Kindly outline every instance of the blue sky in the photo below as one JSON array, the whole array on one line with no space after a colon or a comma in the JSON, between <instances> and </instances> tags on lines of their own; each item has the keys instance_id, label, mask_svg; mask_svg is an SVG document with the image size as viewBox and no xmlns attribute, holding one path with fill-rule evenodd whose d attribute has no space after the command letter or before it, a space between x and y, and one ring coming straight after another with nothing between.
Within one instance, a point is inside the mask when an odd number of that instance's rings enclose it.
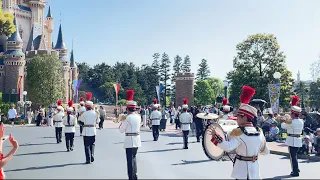
<instances>
[{"instance_id":1,"label":"blue sky","mask_svg":"<svg viewBox=\"0 0 320 180\"><path fill-rule=\"evenodd\" d=\"M84 0L51 0L50 4L55 23L54 41L56 41L60 19L62 24L65 42L70 51L72 46L72 39L74 39L74 50L76 62L86 62L91 65L103 62L113 65L116 61L125 62L133 62L138 65L152 62L152 55L156 52L169 54L172 61L175 55L185 56L189 54L192 64L192 69L195 73L202 58L208 59L212 76L224 79L227 72L232 69L232 61L236 53L235 48L238 43L246 39L248 35L258 33L271 33L276 35L281 49L287 55L287 66L293 73L295 79L299 69L301 74L301 79L307 80L311 79L310 70L311 63L317 60L320 52L320 0L301 1L295 0L231 0L227 1L211 0L163 0L159 1L151 0L140 0L134 1L126 0L95 0L93 5Z\"/></svg>"}]
</instances>

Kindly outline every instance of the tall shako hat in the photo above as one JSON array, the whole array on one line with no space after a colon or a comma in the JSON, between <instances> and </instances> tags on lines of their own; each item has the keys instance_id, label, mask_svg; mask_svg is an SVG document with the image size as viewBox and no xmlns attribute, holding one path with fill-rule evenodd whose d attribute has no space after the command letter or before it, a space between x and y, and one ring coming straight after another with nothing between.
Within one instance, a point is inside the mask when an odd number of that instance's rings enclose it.
<instances>
[{"instance_id":1,"label":"tall shako hat","mask_svg":"<svg viewBox=\"0 0 320 180\"><path fill-rule=\"evenodd\" d=\"M292 97L291 104L291 113L298 115L302 112L302 109L298 106L297 105L300 99L297 95L296 95Z\"/></svg>"},{"instance_id":2,"label":"tall shako hat","mask_svg":"<svg viewBox=\"0 0 320 180\"><path fill-rule=\"evenodd\" d=\"M182 109L188 109L188 99L186 98L184 98L183 101L184 104L182 105Z\"/></svg>"},{"instance_id":3,"label":"tall shako hat","mask_svg":"<svg viewBox=\"0 0 320 180\"><path fill-rule=\"evenodd\" d=\"M251 99L255 93L255 89L249 86L243 86L241 96L240 94L240 98L241 104L237 113L239 115L244 115L248 117L249 119L253 120L255 116L256 118L257 116L257 109L254 107L249 105L249 103Z\"/></svg>"},{"instance_id":4,"label":"tall shako hat","mask_svg":"<svg viewBox=\"0 0 320 180\"><path fill-rule=\"evenodd\" d=\"M91 101L92 97L92 93L91 92L87 92L86 95L86 103L85 101L86 106L93 108L93 102Z\"/></svg>"},{"instance_id":5,"label":"tall shako hat","mask_svg":"<svg viewBox=\"0 0 320 180\"><path fill-rule=\"evenodd\" d=\"M82 105L85 105L84 98L85 97L80 97L80 103L78 104Z\"/></svg>"},{"instance_id":6,"label":"tall shako hat","mask_svg":"<svg viewBox=\"0 0 320 180\"><path fill-rule=\"evenodd\" d=\"M72 112L73 110L73 101L71 99L68 103L69 108L68 106L67 110L68 112Z\"/></svg>"},{"instance_id":7,"label":"tall shako hat","mask_svg":"<svg viewBox=\"0 0 320 180\"><path fill-rule=\"evenodd\" d=\"M63 110L62 104L62 100L58 100L57 103L57 110L61 110L59 111Z\"/></svg>"},{"instance_id":8,"label":"tall shako hat","mask_svg":"<svg viewBox=\"0 0 320 180\"><path fill-rule=\"evenodd\" d=\"M223 111L226 112L230 112L231 107L229 106L228 105L228 99L227 98L223 98L222 102L223 104Z\"/></svg>"},{"instance_id":9,"label":"tall shako hat","mask_svg":"<svg viewBox=\"0 0 320 180\"><path fill-rule=\"evenodd\" d=\"M127 90L126 95L127 102L126 103L127 108L134 109L136 108L137 104L133 99L134 94L134 90Z\"/></svg>"}]
</instances>

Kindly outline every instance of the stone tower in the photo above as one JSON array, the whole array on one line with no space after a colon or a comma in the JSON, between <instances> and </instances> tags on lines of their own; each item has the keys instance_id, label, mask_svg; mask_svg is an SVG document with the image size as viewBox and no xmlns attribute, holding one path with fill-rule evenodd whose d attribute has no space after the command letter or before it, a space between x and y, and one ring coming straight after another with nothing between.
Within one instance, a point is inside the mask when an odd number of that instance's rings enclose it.
<instances>
[{"instance_id":1,"label":"stone tower","mask_svg":"<svg viewBox=\"0 0 320 180\"><path fill-rule=\"evenodd\" d=\"M51 45L53 44L52 37L52 33L54 29L53 22L53 18L51 14L51 8L49 5L48 15L47 13L45 28L47 28L47 37L46 35L47 43L46 41L48 49L50 49L55 48Z\"/></svg>"},{"instance_id":2,"label":"stone tower","mask_svg":"<svg viewBox=\"0 0 320 180\"><path fill-rule=\"evenodd\" d=\"M75 97L71 96L75 90L73 85L73 81L76 80L78 80L78 69L74 59L74 53L73 48L71 52L70 65L70 78L72 81L71 80L70 98L71 98L75 101L76 101Z\"/></svg>"},{"instance_id":3,"label":"stone tower","mask_svg":"<svg viewBox=\"0 0 320 180\"><path fill-rule=\"evenodd\" d=\"M60 59L63 66L63 73L62 77L64 82L63 84L64 90L64 102L66 102L67 103L72 96L70 95L71 83L72 83L70 77L70 63L67 57L67 49L63 39L62 27L60 23L60 25L58 35L58 37L56 45L54 49L59 52L59 59Z\"/></svg>"},{"instance_id":4,"label":"stone tower","mask_svg":"<svg viewBox=\"0 0 320 180\"><path fill-rule=\"evenodd\" d=\"M18 26L16 18L14 18L14 23L16 27L16 31L7 39L7 49L3 57L4 57L5 71L4 76L5 74L4 81L4 93L9 93L7 94L16 93L20 93L20 99L22 99L24 88L23 83L24 85L24 81L25 59L25 55L22 50L23 48L23 42L20 36L19 31L19 26ZM17 81L18 83L19 76L22 76L21 81L20 92L18 92L17 85Z\"/></svg>"},{"instance_id":5,"label":"stone tower","mask_svg":"<svg viewBox=\"0 0 320 180\"><path fill-rule=\"evenodd\" d=\"M39 24L40 26L41 27L45 27L43 26L44 20L44 11L46 3L45 0L29 0L28 4L29 4L32 14L33 24Z\"/></svg>"},{"instance_id":6,"label":"stone tower","mask_svg":"<svg viewBox=\"0 0 320 180\"><path fill-rule=\"evenodd\" d=\"M188 106L193 106L194 104L194 73L191 73L188 72L184 73L178 73L175 78L176 80L176 100L175 105L176 107L184 105L183 104L183 100L184 98L188 98L189 102Z\"/></svg>"}]
</instances>

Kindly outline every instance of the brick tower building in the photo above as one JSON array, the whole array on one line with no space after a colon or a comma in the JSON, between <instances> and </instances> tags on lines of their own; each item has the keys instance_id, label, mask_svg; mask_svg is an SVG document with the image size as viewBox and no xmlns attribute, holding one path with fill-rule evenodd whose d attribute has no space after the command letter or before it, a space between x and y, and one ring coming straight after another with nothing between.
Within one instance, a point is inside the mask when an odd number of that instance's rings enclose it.
<instances>
[{"instance_id":1,"label":"brick tower building","mask_svg":"<svg viewBox=\"0 0 320 180\"><path fill-rule=\"evenodd\" d=\"M189 73L178 73L175 78L176 80L176 100L175 105L176 107L184 105L183 104L183 100L184 98L188 98L189 102L188 106L193 106L194 104L194 73Z\"/></svg>"}]
</instances>

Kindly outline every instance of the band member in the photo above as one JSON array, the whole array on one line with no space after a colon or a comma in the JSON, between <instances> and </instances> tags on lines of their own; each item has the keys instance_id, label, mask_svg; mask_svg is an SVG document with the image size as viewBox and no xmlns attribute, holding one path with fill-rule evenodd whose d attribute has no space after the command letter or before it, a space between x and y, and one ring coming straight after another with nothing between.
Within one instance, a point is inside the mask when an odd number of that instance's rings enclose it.
<instances>
[{"instance_id":1,"label":"band member","mask_svg":"<svg viewBox=\"0 0 320 180\"><path fill-rule=\"evenodd\" d=\"M186 98L184 98L184 104L182 106L182 111L183 111L180 116L181 128L183 135L184 149L188 149L188 137L190 129L190 125L192 122L192 115L186 111L188 111L188 99Z\"/></svg>"},{"instance_id":2,"label":"band member","mask_svg":"<svg viewBox=\"0 0 320 180\"><path fill-rule=\"evenodd\" d=\"M61 137L62 139L62 130L63 124L62 120L63 122L64 113L62 111L63 107L62 106L58 106L57 108L57 112L53 117L53 122L55 127L55 131L57 143L58 143L62 142ZM59 101L61 101L60 99Z\"/></svg>"},{"instance_id":3,"label":"band member","mask_svg":"<svg viewBox=\"0 0 320 180\"><path fill-rule=\"evenodd\" d=\"M300 136L301 135L303 130L304 124L303 120L299 118L300 114L302 110L301 108L297 106L298 102L301 99L297 96L293 96L291 102L292 105L291 110L291 120L287 120L283 123L281 125L282 128L287 130L287 135L286 142L285 144L289 146L290 160L292 171L290 175L295 177L299 176L299 172L300 172L298 164L297 155L297 153L300 147L302 147L302 140Z\"/></svg>"},{"instance_id":4,"label":"band member","mask_svg":"<svg viewBox=\"0 0 320 180\"><path fill-rule=\"evenodd\" d=\"M194 122L196 126L196 134L197 142L200 142L200 137L202 136L204 129L204 123L203 119L197 117L196 115L203 112L202 109L202 105L198 105L197 109L195 111L194 118Z\"/></svg>"},{"instance_id":5,"label":"band member","mask_svg":"<svg viewBox=\"0 0 320 180\"><path fill-rule=\"evenodd\" d=\"M223 105L220 110L224 113L223 115L223 119L226 119L226 121L229 117L229 113L233 111L233 108L232 107L228 105L228 100L227 98L223 98L223 102L222 100Z\"/></svg>"},{"instance_id":6,"label":"band member","mask_svg":"<svg viewBox=\"0 0 320 180\"><path fill-rule=\"evenodd\" d=\"M137 103L133 100L134 91L132 90L127 90L127 104L126 102L127 110L127 116L125 120L121 121L121 123L119 129L121 133L125 133L124 149L125 148L126 149L127 169L129 180L138 179L137 176L137 167L136 156L138 148L141 147L140 129L141 123L141 118L136 112L136 107Z\"/></svg>"},{"instance_id":7,"label":"band member","mask_svg":"<svg viewBox=\"0 0 320 180\"><path fill-rule=\"evenodd\" d=\"M70 150L73 151L74 143L74 139L75 129L76 131L75 127L77 124L76 116L72 115L73 109L72 104L73 106L73 103L71 99L68 103L67 114L63 119L63 123L65 127L65 134L66 146L68 153Z\"/></svg>"},{"instance_id":8,"label":"band member","mask_svg":"<svg viewBox=\"0 0 320 180\"><path fill-rule=\"evenodd\" d=\"M98 114L95 112L93 103L91 100L92 96L91 92L87 92L86 97L87 101L86 102L86 107L87 111L86 111L81 115L79 119L83 124L83 136L85 151L86 160L86 164L91 164L89 163L94 162L94 150L95 144L96 128L96 124L98 124L100 120Z\"/></svg>"},{"instance_id":9,"label":"band member","mask_svg":"<svg viewBox=\"0 0 320 180\"><path fill-rule=\"evenodd\" d=\"M157 110L160 106L161 105L157 104L157 99L154 99L154 103L152 107L152 110L154 111L151 112L150 119L152 122L152 129L154 141L158 141L159 135L159 130L160 120L162 116L161 112Z\"/></svg>"},{"instance_id":10,"label":"band member","mask_svg":"<svg viewBox=\"0 0 320 180\"><path fill-rule=\"evenodd\" d=\"M62 100L58 100L57 105L58 108L60 105L61 109L61 112L64 113L64 108L62 106Z\"/></svg>"},{"instance_id":11,"label":"band member","mask_svg":"<svg viewBox=\"0 0 320 180\"><path fill-rule=\"evenodd\" d=\"M233 168L232 177L238 179L260 179L260 171L259 167L258 156L259 152L263 154L269 154L269 150L266 144L266 140L263 134L258 127L253 126L252 122L257 115L257 109L249 105L248 103L255 93L255 89L248 86L243 86L241 97L240 95L241 104L237 113L237 119L239 127L231 131L230 135L230 139L228 141L221 137L221 135L217 134L214 127L212 125L210 128L212 136L211 140L215 145L228 152L230 152L236 149L236 157Z\"/></svg>"},{"instance_id":12,"label":"band member","mask_svg":"<svg viewBox=\"0 0 320 180\"><path fill-rule=\"evenodd\" d=\"M80 136L82 136L83 128L83 121L82 123L79 117L86 111L84 99L83 97L80 97L80 107L78 111L78 123L80 127Z\"/></svg>"}]
</instances>

